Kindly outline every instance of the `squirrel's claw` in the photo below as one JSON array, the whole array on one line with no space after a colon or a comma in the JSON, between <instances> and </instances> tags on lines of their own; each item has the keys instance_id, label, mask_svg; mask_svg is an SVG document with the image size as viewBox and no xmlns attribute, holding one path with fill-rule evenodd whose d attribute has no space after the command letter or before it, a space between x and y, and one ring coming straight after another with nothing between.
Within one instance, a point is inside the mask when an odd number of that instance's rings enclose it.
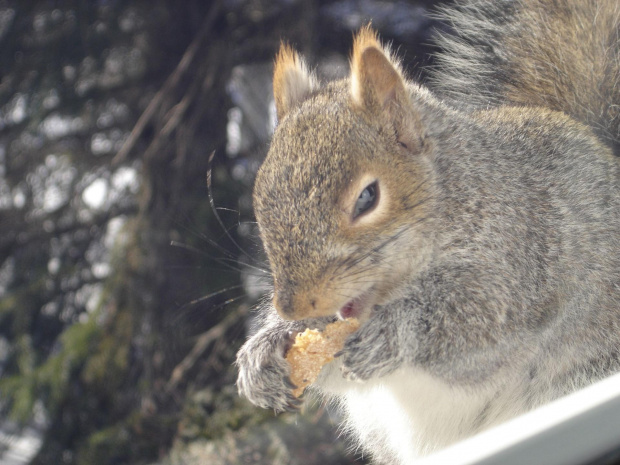
<instances>
[{"instance_id":1,"label":"squirrel's claw","mask_svg":"<svg viewBox=\"0 0 620 465\"><path fill-rule=\"evenodd\" d=\"M285 385L291 389L296 389L299 387L293 383L288 376L285 376L283 379Z\"/></svg>"},{"instance_id":2,"label":"squirrel's claw","mask_svg":"<svg viewBox=\"0 0 620 465\"><path fill-rule=\"evenodd\" d=\"M293 412L298 411L303 402L302 400L297 398L292 398L287 405L286 411L291 412Z\"/></svg>"}]
</instances>

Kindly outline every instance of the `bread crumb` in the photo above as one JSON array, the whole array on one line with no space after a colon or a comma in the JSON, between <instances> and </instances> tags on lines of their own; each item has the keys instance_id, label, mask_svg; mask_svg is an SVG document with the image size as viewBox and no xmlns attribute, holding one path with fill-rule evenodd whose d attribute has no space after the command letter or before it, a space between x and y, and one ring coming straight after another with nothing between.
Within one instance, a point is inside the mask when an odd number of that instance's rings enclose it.
<instances>
[{"instance_id":1,"label":"bread crumb","mask_svg":"<svg viewBox=\"0 0 620 465\"><path fill-rule=\"evenodd\" d=\"M333 360L335 354L343 348L346 337L357 330L361 323L355 317L328 324L323 332L315 329L308 329L296 336L295 342L286 355L286 359L291 366L291 382L297 386L292 393L297 397L301 396L307 386L316 381L323 366Z\"/></svg>"}]
</instances>

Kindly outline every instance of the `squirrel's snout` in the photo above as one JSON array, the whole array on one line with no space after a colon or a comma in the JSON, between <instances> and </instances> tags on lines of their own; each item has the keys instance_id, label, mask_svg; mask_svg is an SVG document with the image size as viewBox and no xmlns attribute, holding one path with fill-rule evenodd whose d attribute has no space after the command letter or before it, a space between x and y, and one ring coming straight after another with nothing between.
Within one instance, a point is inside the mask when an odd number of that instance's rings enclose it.
<instances>
[{"instance_id":1,"label":"squirrel's snout","mask_svg":"<svg viewBox=\"0 0 620 465\"><path fill-rule=\"evenodd\" d=\"M328 295L319 296L318 294L307 292L292 292L276 290L273 301L274 306L279 315L286 320L299 320L318 317L334 315L337 309L331 301Z\"/></svg>"}]
</instances>

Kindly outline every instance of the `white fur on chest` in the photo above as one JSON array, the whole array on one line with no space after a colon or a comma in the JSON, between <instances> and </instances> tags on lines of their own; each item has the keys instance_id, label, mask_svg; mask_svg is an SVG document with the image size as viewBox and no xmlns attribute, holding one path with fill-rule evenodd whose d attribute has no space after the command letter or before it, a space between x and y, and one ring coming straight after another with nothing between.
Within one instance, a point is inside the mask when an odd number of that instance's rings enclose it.
<instances>
[{"instance_id":1,"label":"white fur on chest","mask_svg":"<svg viewBox=\"0 0 620 465\"><path fill-rule=\"evenodd\" d=\"M455 442L499 420L498 410L505 410L506 399L498 399L495 391L478 389L474 392L451 387L446 383L418 370L402 369L386 377L364 383L359 383L343 380L336 363L320 380L321 390L340 404L346 414L345 429L358 438L363 448L372 451L378 462L410 464L418 458ZM502 403L504 409L498 409Z\"/></svg>"}]
</instances>

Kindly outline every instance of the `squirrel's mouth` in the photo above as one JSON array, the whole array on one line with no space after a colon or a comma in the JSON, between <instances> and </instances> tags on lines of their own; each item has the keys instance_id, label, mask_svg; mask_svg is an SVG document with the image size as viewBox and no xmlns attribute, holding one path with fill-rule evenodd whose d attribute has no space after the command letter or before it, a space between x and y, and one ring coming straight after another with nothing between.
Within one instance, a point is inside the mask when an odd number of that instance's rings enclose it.
<instances>
[{"instance_id":1,"label":"squirrel's mouth","mask_svg":"<svg viewBox=\"0 0 620 465\"><path fill-rule=\"evenodd\" d=\"M338 315L341 319L354 318L359 318L362 316L368 305L368 298L370 293L370 289L363 294L349 301L339 310Z\"/></svg>"}]
</instances>

